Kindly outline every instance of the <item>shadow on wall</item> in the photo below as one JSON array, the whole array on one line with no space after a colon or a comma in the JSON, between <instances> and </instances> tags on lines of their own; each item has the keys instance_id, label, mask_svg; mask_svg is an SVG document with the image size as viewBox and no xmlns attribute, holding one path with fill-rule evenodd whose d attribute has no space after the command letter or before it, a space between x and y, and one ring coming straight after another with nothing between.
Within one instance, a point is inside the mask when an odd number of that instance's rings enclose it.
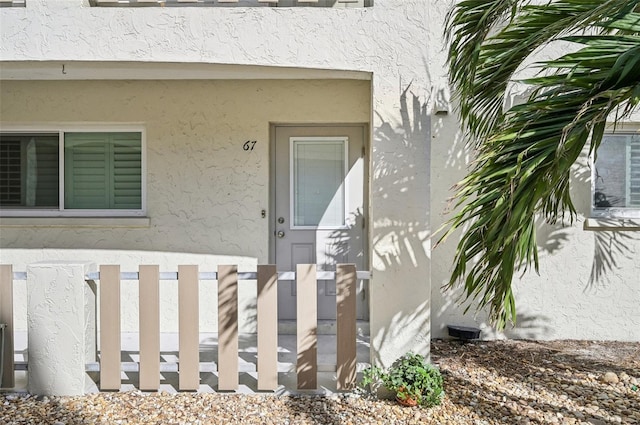
<instances>
[{"instance_id":1,"label":"shadow on wall","mask_svg":"<svg viewBox=\"0 0 640 425\"><path fill-rule=\"evenodd\" d=\"M535 315L519 313L516 317L517 326L514 328L505 328L504 335L509 338L520 339L539 339L541 335L552 335L553 331L553 327L550 321L550 319L543 315Z\"/></svg>"},{"instance_id":2,"label":"shadow on wall","mask_svg":"<svg viewBox=\"0 0 640 425\"><path fill-rule=\"evenodd\" d=\"M429 260L428 256L429 232L429 219L428 204L430 175L429 168L424 169L419 165L426 154L429 163L430 119L427 110L428 101L422 103L418 96L410 92L410 83L400 95L400 117L393 122L376 111L380 124L373 130L375 157L373 164L371 196L396 206L386 210L395 212L382 218L379 213L372 224L373 234L371 242L372 256L372 267L376 278L382 277L379 281L393 286L393 305L405 307L401 310L396 310L391 320L375 324L379 320L381 306L371 303L371 313L372 329L381 329L380 333L371 335L372 362L383 364L380 353L389 349L389 341L411 341L410 350L428 353L430 336L429 321ZM421 279L424 283L424 296L413 289L403 290L405 277L412 280ZM425 329L418 335L404 335L406 329ZM422 218L407 221L406 216ZM416 208L424 208L424 211L409 211ZM404 350L403 346L394 348Z\"/></svg>"},{"instance_id":3,"label":"shadow on wall","mask_svg":"<svg viewBox=\"0 0 640 425\"><path fill-rule=\"evenodd\" d=\"M592 231L594 248L591 270L588 280L588 284L584 286L584 292L593 289L598 285L609 281L608 275L620 267L618 262L622 259L633 260L633 244L640 239L634 233L614 231L616 232ZM539 217L537 225L538 249L545 255L552 256L558 253L571 242L571 229L561 224L555 225L546 224L543 219ZM584 188L591 187L591 181L592 169L588 166L589 160L587 153L582 153L577 165L572 168L571 182L574 188L572 196L578 212L588 216L591 210L591 190L585 197ZM581 223L573 223L574 228ZM583 281L578 275L576 279ZM598 192L593 196L598 197Z\"/></svg>"},{"instance_id":4,"label":"shadow on wall","mask_svg":"<svg viewBox=\"0 0 640 425\"><path fill-rule=\"evenodd\" d=\"M542 218L538 218L536 223L537 233L537 244L539 252L543 255L553 255L560 251L563 247L563 246L569 242L569 232L564 228L546 224Z\"/></svg>"},{"instance_id":5,"label":"shadow on wall","mask_svg":"<svg viewBox=\"0 0 640 425\"><path fill-rule=\"evenodd\" d=\"M537 235L537 244L539 252L543 255L553 255L559 252L570 240L570 232L568 226L571 226L570 221L553 224L547 224L543 217L538 216L536 221ZM586 165L589 161L587 153L582 152L576 164L572 167L570 181L572 192L571 191L572 200L578 212L588 212L590 208L589 196L584 196L583 188L590 186L591 172L590 167ZM569 214L562 219L570 219ZM573 225L577 225L574 221Z\"/></svg>"},{"instance_id":6,"label":"shadow on wall","mask_svg":"<svg viewBox=\"0 0 640 425\"><path fill-rule=\"evenodd\" d=\"M422 174L414 159L428 151L430 118L427 113L427 102L423 103L412 92L411 109L408 104L409 84L400 95L400 118L394 122L388 121L376 111L381 124L374 129L375 160L370 174L374 184L371 188L371 196L397 205L394 213L381 218L378 212L375 222L369 224L373 227L373 238L370 242L372 253L372 269L377 280L394 286L390 305L406 307L396 311L392 318L378 327L373 324L380 316L374 303L370 304L372 329L381 329L378 333L371 335L371 362L385 366L380 353L393 343L410 340L411 346L406 348L419 352L427 353L430 345L429 314L429 260L426 247L429 242L428 211L424 211L423 220L406 220L407 215L417 217L416 213L406 214L404 207L413 208L415 197L425 197L425 202L417 205L426 205L429 194L429 174ZM288 398L286 402L292 416L297 419L311 419L314 423L341 424L345 421L337 402L329 398L318 398L310 401L305 398ZM347 231L335 231L331 237L335 241L333 257L337 262L346 256L349 248ZM424 276L424 297L410 290L404 290L403 279L404 274L412 277ZM310 335L305 335L301 342L307 351L298 356L298 370L308 371L310 367L306 354L315 352L316 348L308 344ZM315 376L302 375L299 385L312 384ZM416 329L416 325L425 331L419 335L405 335L406 329ZM359 210L353 217L355 223L359 225L364 217ZM311 411L307 403L311 403L315 406Z\"/></svg>"},{"instance_id":7,"label":"shadow on wall","mask_svg":"<svg viewBox=\"0 0 640 425\"><path fill-rule=\"evenodd\" d=\"M474 147L467 143L459 124L459 119L454 107L448 115L435 115L432 127L434 144L432 148L433 154L431 190L431 229L435 232L454 216L453 199L455 186L467 173L474 156ZM492 330L486 320L486 315L481 311L476 313L472 303L465 301L461 285L446 289L452 271L453 261L460 232L458 231L450 236L446 241L437 245L431 253L432 282L431 299L433 313L431 328L433 338L448 338L446 325L480 326L485 337ZM439 232L433 235L432 244L436 243L443 233Z\"/></svg>"},{"instance_id":8,"label":"shadow on wall","mask_svg":"<svg viewBox=\"0 0 640 425\"><path fill-rule=\"evenodd\" d=\"M618 260L621 256L627 259L633 259L632 251L630 244L638 241L640 238L632 233L618 232L594 232L594 256L589 280L585 290L592 289L597 285L607 280L607 274L614 271L618 268Z\"/></svg>"}]
</instances>

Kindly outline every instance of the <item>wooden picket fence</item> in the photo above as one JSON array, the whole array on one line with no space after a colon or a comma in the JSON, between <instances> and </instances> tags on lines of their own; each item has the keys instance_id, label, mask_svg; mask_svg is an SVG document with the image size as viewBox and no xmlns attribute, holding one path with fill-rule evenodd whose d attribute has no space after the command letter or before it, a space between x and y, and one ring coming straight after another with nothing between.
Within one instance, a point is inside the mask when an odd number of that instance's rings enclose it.
<instances>
[{"instance_id":1,"label":"wooden picket fence","mask_svg":"<svg viewBox=\"0 0 640 425\"><path fill-rule=\"evenodd\" d=\"M277 286L279 280L295 280L297 292L297 359L296 369L298 389L315 389L317 385L317 280L336 279L336 365L338 390L348 390L354 388L356 376L356 283L358 278L368 278L369 272L357 272L354 264L337 264L335 272L318 271L315 264L297 264L296 272L277 272L275 265L259 265L256 272L238 272L237 265L220 265L216 272L199 273L197 265L180 265L177 273L159 273L159 265L140 265L138 272L121 273L119 265L101 265L98 272L88 274L87 280L98 281L100 310L100 356L99 365L101 390L120 390L121 376L120 280L139 280L139 331L140 341L139 364L139 389L147 391L157 391L160 386L160 313L159 280L178 280L179 353L178 357L179 390L196 391L200 386L198 286L200 280L218 280L218 391L237 391L239 384L238 355L238 280L257 280L257 390L275 390L278 385L277 355L278 351ZM15 276L10 265L1 265L0 270L0 323L7 323L4 351L4 371L1 387L14 387L12 282Z\"/></svg>"}]
</instances>

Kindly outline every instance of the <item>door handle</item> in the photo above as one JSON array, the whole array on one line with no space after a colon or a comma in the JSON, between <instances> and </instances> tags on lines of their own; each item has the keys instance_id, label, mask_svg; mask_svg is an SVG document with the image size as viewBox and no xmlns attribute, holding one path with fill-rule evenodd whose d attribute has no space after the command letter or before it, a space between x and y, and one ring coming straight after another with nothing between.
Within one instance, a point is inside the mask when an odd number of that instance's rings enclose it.
<instances>
[{"instance_id":1,"label":"door handle","mask_svg":"<svg viewBox=\"0 0 640 425\"><path fill-rule=\"evenodd\" d=\"M285 236L285 232L281 230L282 231L278 231L277 233L277 237L279 238L283 238Z\"/></svg>"}]
</instances>

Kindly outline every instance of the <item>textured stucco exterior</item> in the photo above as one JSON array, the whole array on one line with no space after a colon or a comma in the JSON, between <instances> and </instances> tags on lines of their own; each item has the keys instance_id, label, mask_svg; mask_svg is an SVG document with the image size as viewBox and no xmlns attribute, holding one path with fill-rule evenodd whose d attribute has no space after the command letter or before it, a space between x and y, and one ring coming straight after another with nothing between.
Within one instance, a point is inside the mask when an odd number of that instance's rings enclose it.
<instances>
[{"instance_id":1,"label":"textured stucco exterior","mask_svg":"<svg viewBox=\"0 0 640 425\"><path fill-rule=\"evenodd\" d=\"M0 8L0 71L2 96L0 118L3 125L57 123L139 123L147 130L148 225L117 227L104 221L101 228L82 227L59 220L63 228L39 227L14 221L22 227L2 227L2 262L13 263L17 271L34 261L75 258L99 263L114 262L129 270L141 263L159 263L162 270L174 270L178 264L200 264L212 270L217 262L236 263L249 268L269 259L269 224L259 213L269 207L269 123L368 123L369 194L368 199L369 263L374 274L370 283L370 322L373 359L386 364L408 350L427 352L430 338L446 335L445 324L480 324L488 337L500 337L488 328L482 314L463 316L454 293L442 294L440 288L448 279L456 237L432 251L431 233L443 223L451 186L464 175L471 154L465 150L456 115L436 98L446 93L445 49L442 34L445 15L451 3L434 0L376 0L374 7L343 9L303 8L90 8L80 0L29 0L27 8ZM521 325L508 335L537 338L639 339L638 232L584 232L582 222L589 212L590 185L585 163L576 167L574 191L582 215L574 226L561 229L540 228L541 275L527 274L516 282ZM123 307L123 331L137 329L135 302ZM170 282L163 286L163 300L175 299L178 290ZM177 315L169 312L160 329L173 332ZM240 146L247 139L257 140L256 150L248 154ZM215 314L203 319L203 331L215 328ZM214 293L214 285L203 282L202 294ZM615 260L597 268L609 251ZM251 294L242 296L245 312L251 303ZM122 293L136 300L135 285ZM588 283L595 263L597 282Z\"/></svg>"},{"instance_id":2,"label":"textured stucco exterior","mask_svg":"<svg viewBox=\"0 0 640 425\"><path fill-rule=\"evenodd\" d=\"M415 93L417 102L430 106L431 92L445 79L440 38L442 17L447 5L420 1L379 1L374 7L342 9L304 8L92 8L77 0L31 0L26 8L6 8L0 11L0 57L5 63L2 78L30 80L124 79L151 78L157 80L189 78L207 79L207 72L191 72L204 64L231 65L238 78L246 78L246 72L261 67L272 78L298 78L315 70L331 70L330 78L345 74L369 81L367 98L357 97L355 111L366 110L366 117L359 115L356 121L370 123L369 149L370 171L369 217L370 262L375 277L371 280L370 309L373 358L386 364L408 350L427 352L430 335L429 320L429 139L428 117L408 115L401 108L401 93L410 86L409 106ZM268 228L259 215L267 200L267 155L263 150L261 161L250 165L266 167L256 173L262 176L261 180L243 173L219 175L227 186L248 180L262 186L261 195L240 191L218 193L232 217L240 201L249 219L241 221L241 232L251 233L256 245L215 234L222 248L215 255L228 255L242 263L266 259ZM344 96L335 96L324 109L337 112L329 118L315 113L305 92L305 105L286 117L267 116L257 127L247 129L253 134L267 131L269 122L344 122L354 120L352 110L345 117L331 104ZM20 258L23 264L49 254L40 248L51 247L47 234L33 230L25 232L33 237L30 247L17 245L18 232L11 230L3 238L3 257ZM167 269L180 261L205 262L205 252L190 246L173 256L161 249L144 247L146 254ZM183 216L182 220L203 220L204 213L186 218L189 211L173 208L174 203L161 200L153 208L149 197L149 219L154 227L154 214ZM236 149L250 136L242 133L244 116L227 124L234 132L233 142L223 139L217 153L231 145ZM114 255L112 251L137 245L129 240L139 229L112 229L128 241L103 247L103 254ZM176 134L191 126L190 120L174 120L162 129ZM82 248L81 229L66 229L68 243ZM188 187L168 187L166 192L192 202L199 198L183 193ZM11 107L3 98L2 121L32 121L33 117L9 118ZM188 141L185 147L197 165L207 150L196 151ZM100 252L75 251L60 252L93 260ZM177 152L152 152L161 161L168 161ZM99 122L116 120L117 109L97 118ZM183 163L185 177L196 176L195 167ZM246 103L242 107L270 110L271 106ZM179 72L167 72L165 64L181 64ZM200 225L183 230L188 234L200 232ZM266 148L267 132L257 140ZM246 166L245 156L239 156L238 166ZM161 236L160 246L173 243ZM413 131L408 131L407 121L413 122ZM202 170L216 176L216 170ZM153 175L149 174L149 184L153 186ZM38 104L27 101L37 111ZM169 105L173 99L161 99ZM219 78L214 71L209 78Z\"/></svg>"},{"instance_id":3,"label":"textured stucco exterior","mask_svg":"<svg viewBox=\"0 0 640 425\"><path fill-rule=\"evenodd\" d=\"M198 264L203 271L215 271L218 264L238 264L241 271L255 270L255 265L269 263L269 220L260 216L269 206L269 122L306 122L311 116L315 122L368 122L370 106L370 82L354 80L212 80L173 81L5 81L1 87L3 121L17 123L30 119L29 124L13 124L18 128L54 128L62 122L73 129L74 123L101 123L107 129L110 123L142 123L146 135L148 224L112 225L99 219L84 218L91 227L81 227L76 219L38 218L39 226L28 220L17 226L14 219L2 218L2 261L21 271L31 262L71 258L80 259L98 264L120 264L123 271L136 271L139 264L159 264L162 271L176 271L179 264ZM162 282L162 331L177 332L177 282ZM215 281L201 281L201 326L204 333L217 330L217 314L210 309L216 293ZM123 299L136 301L123 303L123 332L136 332L138 327L137 285L127 281L122 287ZM255 282L241 284L241 309L255 308ZM253 151L243 151L243 142L257 140ZM255 330L255 323L242 322L242 330ZM247 318L256 315L247 313L240 317Z\"/></svg>"},{"instance_id":4,"label":"textured stucco exterior","mask_svg":"<svg viewBox=\"0 0 640 425\"><path fill-rule=\"evenodd\" d=\"M467 315L463 316L460 312L468 305L459 302L460 290L445 292L441 289L448 282L457 239L456 234L432 252L432 337L447 337L446 324L455 324L481 327L483 338L574 339L640 341L640 233L635 225L623 231L626 220L611 220L603 225L587 230L591 204L591 168L587 148L572 169L571 195L578 214L574 223L549 225L540 220L537 235L538 248L540 257L539 272L517 273L513 283L518 315L516 328L509 327L503 332L497 332L488 324L486 313L475 311L473 305ZM469 151L465 149L460 132L450 120L434 122L434 132L441 131L449 136L452 143L432 143L432 157L444 158L443 163L434 163L432 169L432 228L437 229L450 215L444 214L448 205L447 198L452 195L450 188L461 179L471 158ZM628 121L640 122L640 114L634 114Z\"/></svg>"},{"instance_id":5,"label":"textured stucco exterior","mask_svg":"<svg viewBox=\"0 0 640 425\"><path fill-rule=\"evenodd\" d=\"M82 395L89 378L85 371L85 364L96 361L95 347L96 343L95 330L92 326L94 316L95 296L93 292L85 282L84 278L87 273L93 271L95 267L89 263L57 262L32 264L28 266L28 279L27 283L29 308L28 325L29 372L28 391L33 394L44 395Z\"/></svg>"}]
</instances>

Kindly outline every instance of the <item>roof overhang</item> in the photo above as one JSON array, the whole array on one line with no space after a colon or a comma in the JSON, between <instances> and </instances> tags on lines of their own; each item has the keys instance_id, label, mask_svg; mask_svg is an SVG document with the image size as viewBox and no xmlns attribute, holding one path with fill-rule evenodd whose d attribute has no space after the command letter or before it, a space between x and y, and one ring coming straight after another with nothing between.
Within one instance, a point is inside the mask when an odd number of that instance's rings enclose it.
<instances>
[{"instance_id":1,"label":"roof overhang","mask_svg":"<svg viewBox=\"0 0 640 425\"><path fill-rule=\"evenodd\" d=\"M0 61L0 80L193 80L230 79L340 79L371 80L373 73L364 71L253 65L197 63L143 62L95 61L64 61Z\"/></svg>"}]
</instances>

